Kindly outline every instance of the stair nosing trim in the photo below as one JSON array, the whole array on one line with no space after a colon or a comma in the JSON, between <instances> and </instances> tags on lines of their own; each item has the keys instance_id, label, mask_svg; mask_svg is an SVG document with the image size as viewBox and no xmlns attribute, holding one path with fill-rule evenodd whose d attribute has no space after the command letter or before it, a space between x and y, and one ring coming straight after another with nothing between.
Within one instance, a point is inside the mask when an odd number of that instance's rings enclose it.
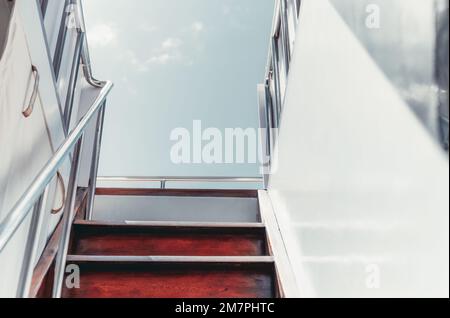
<instances>
[{"instance_id":1,"label":"stair nosing trim","mask_svg":"<svg viewBox=\"0 0 450 318\"><path fill-rule=\"evenodd\" d=\"M74 225L81 226L89 226L96 227L94 226L129 227L156 227L179 228L219 228L229 229L236 228L261 228L261 229L265 228L265 224L257 222L252 223L210 222L173 222L169 221L165 222L137 221L110 222L106 221L90 221L78 220L74 222Z\"/></svg>"},{"instance_id":2,"label":"stair nosing trim","mask_svg":"<svg viewBox=\"0 0 450 318\"><path fill-rule=\"evenodd\" d=\"M271 256L99 256L77 255L67 255L67 262L100 263L161 263L184 264L240 264L273 264L275 259Z\"/></svg>"},{"instance_id":3,"label":"stair nosing trim","mask_svg":"<svg viewBox=\"0 0 450 318\"><path fill-rule=\"evenodd\" d=\"M209 198L242 198L257 199L257 190L251 189L246 190L236 189L226 189L222 190L208 189L157 189L135 188L120 188L100 187L96 189L96 195L101 196L134 196L163 197L189 197L202 198L200 197Z\"/></svg>"}]
</instances>

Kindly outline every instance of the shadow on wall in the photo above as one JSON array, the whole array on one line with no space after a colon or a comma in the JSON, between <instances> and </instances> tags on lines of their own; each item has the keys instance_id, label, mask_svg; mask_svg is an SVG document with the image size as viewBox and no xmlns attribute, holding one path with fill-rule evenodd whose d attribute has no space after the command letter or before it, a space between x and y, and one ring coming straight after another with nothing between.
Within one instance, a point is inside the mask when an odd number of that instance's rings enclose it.
<instances>
[{"instance_id":1,"label":"shadow on wall","mask_svg":"<svg viewBox=\"0 0 450 318\"><path fill-rule=\"evenodd\" d=\"M437 0L436 11L437 9L437 25L436 56L436 78L439 88L439 108L441 132L441 137L443 141L444 147L448 152L449 148L449 0Z\"/></svg>"},{"instance_id":2,"label":"shadow on wall","mask_svg":"<svg viewBox=\"0 0 450 318\"><path fill-rule=\"evenodd\" d=\"M329 0L381 69L396 88L401 96L420 119L434 138L444 145L448 150L448 0L360 0L356 1L340 0Z\"/></svg>"},{"instance_id":3,"label":"shadow on wall","mask_svg":"<svg viewBox=\"0 0 450 318\"><path fill-rule=\"evenodd\" d=\"M12 9L14 5L14 1L6 0L0 0L0 58L1 60L6 45L9 27L10 18L11 18Z\"/></svg>"}]
</instances>

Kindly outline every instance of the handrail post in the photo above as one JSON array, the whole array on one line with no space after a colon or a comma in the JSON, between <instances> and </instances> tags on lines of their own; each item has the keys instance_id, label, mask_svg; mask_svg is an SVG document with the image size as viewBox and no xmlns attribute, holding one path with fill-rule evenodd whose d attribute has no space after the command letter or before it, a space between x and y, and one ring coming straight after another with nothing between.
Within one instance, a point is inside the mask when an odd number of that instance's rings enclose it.
<instances>
[{"instance_id":1,"label":"handrail post","mask_svg":"<svg viewBox=\"0 0 450 318\"><path fill-rule=\"evenodd\" d=\"M82 134L74 149L69 184L67 204L64 210L63 219L63 226L62 235L59 243L55 266L55 274L52 295L53 298L60 298L62 293L62 286L65 273L65 267L70 236L74 210L75 206L77 187L78 189L78 176L80 164L80 160L84 136Z\"/></svg>"},{"instance_id":2,"label":"handrail post","mask_svg":"<svg viewBox=\"0 0 450 318\"><path fill-rule=\"evenodd\" d=\"M24 261L22 265L17 293L17 298L28 298L33 274L35 260L37 252L39 240L39 236L41 232L45 211L48 195L49 186L47 186L44 192L35 204L34 208L30 227L24 255Z\"/></svg>"},{"instance_id":3,"label":"handrail post","mask_svg":"<svg viewBox=\"0 0 450 318\"><path fill-rule=\"evenodd\" d=\"M103 128L105 113L106 101L105 101L99 112L97 120L95 133L94 140L93 154L92 154L90 175L89 182L88 190L86 211L85 218L87 220L92 220L93 216L93 211L97 181L97 176L98 172L100 155L101 145L103 133Z\"/></svg>"}]
</instances>

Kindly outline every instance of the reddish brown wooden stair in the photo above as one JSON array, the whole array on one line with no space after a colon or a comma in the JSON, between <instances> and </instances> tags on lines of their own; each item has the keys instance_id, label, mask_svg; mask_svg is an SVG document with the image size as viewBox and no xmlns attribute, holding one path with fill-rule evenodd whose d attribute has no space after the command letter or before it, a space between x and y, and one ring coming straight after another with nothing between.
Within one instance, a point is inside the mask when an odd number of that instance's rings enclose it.
<instances>
[{"instance_id":1,"label":"reddish brown wooden stair","mask_svg":"<svg viewBox=\"0 0 450 318\"><path fill-rule=\"evenodd\" d=\"M240 223L222 222L216 223L194 222L90 221L83 221L81 211L73 223L66 265L77 265L80 271L80 288L69 288L63 283L62 297L69 298L270 298L277 297L281 294L265 226L257 221L253 223ZM52 239L35 273L32 296L49 297L49 287L52 283L52 269L50 261L54 258L55 246ZM179 190L175 191L145 192L123 191L117 194L107 190L108 195L176 195L185 194L195 198L194 195L228 197L248 197L250 192L253 200L254 192L219 191L193 193Z\"/></svg>"},{"instance_id":2,"label":"reddish brown wooden stair","mask_svg":"<svg viewBox=\"0 0 450 318\"><path fill-rule=\"evenodd\" d=\"M124 223L109 223L81 222L74 223L71 253L77 255L115 255L146 256L150 255L169 256L260 256L267 255L265 228L260 224L205 224L183 223L142 223L131 225Z\"/></svg>"},{"instance_id":3,"label":"reddish brown wooden stair","mask_svg":"<svg viewBox=\"0 0 450 318\"><path fill-rule=\"evenodd\" d=\"M125 297L142 298L266 298L273 297L275 292L274 265L271 257L221 257L97 257L90 257L70 256L67 264L77 264L80 268L82 280L80 289L64 289L63 297L78 298L121 298Z\"/></svg>"}]
</instances>

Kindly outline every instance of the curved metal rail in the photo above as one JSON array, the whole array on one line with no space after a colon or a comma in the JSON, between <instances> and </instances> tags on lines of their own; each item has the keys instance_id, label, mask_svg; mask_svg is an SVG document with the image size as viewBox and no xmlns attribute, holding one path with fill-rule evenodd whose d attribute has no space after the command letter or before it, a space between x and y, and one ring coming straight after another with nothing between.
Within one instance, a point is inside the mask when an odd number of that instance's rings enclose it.
<instances>
[{"instance_id":1,"label":"curved metal rail","mask_svg":"<svg viewBox=\"0 0 450 318\"><path fill-rule=\"evenodd\" d=\"M36 256L38 240L45 214L45 210L49 187L52 181L59 172L58 171L67 159L71 158L72 164L65 205L63 211L63 229L56 259L55 275L53 291L53 297L57 298L61 296L62 286L72 219L74 214L75 200L78 183L78 176L84 137L87 128L96 116L97 120L94 141L93 155L91 161L91 170L89 186L89 193L95 193L100 148L103 123L107 97L113 87L113 83L109 81L104 82L93 78L84 27L84 20L80 1L77 1L81 25L79 32L82 37L81 60L83 65L84 75L87 82L94 87L99 88L100 92L87 112L66 138L61 146L43 168L0 225L0 253L4 250L27 218L32 215L18 287L17 296L24 298L28 297L34 266L34 261ZM87 211L92 210L92 198L87 204Z\"/></svg>"}]
</instances>

